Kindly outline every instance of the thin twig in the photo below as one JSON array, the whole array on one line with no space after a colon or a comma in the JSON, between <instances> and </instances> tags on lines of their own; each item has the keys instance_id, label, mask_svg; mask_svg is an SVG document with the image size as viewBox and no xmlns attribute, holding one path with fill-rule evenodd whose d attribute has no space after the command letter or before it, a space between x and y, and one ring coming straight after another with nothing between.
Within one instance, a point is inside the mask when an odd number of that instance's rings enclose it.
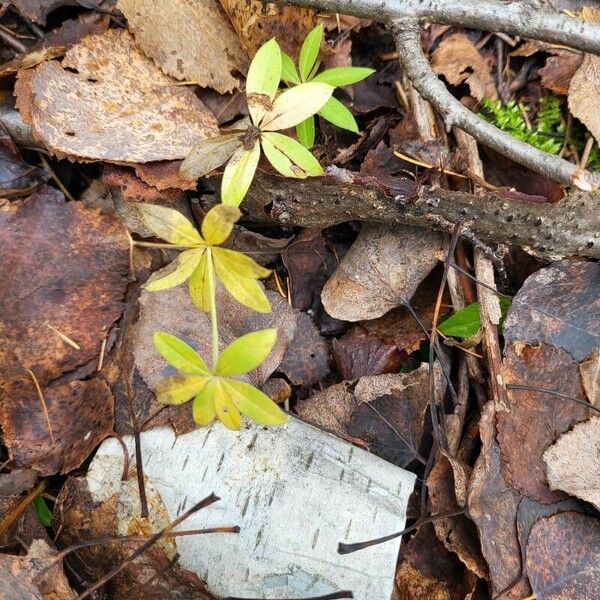
<instances>
[{"instance_id":1,"label":"thin twig","mask_svg":"<svg viewBox=\"0 0 600 600\"><path fill-rule=\"evenodd\" d=\"M580 404L581 405L600 414L600 408L591 403L586 400L565 394L552 390L525 384L506 384L506 389L511 390L517 390L537 392L541 394L546 394L551 395Z\"/></svg>"},{"instance_id":2,"label":"thin twig","mask_svg":"<svg viewBox=\"0 0 600 600\"><path fill-rule=\"evenodd\" d=\"M28 369L27 370L32 380L34 385L43 410L48 430L51 440L52 446L55 446L55 440L46 403L41 388L37 379L35 375L32 370Z\"/></svg>"}]
</instances>

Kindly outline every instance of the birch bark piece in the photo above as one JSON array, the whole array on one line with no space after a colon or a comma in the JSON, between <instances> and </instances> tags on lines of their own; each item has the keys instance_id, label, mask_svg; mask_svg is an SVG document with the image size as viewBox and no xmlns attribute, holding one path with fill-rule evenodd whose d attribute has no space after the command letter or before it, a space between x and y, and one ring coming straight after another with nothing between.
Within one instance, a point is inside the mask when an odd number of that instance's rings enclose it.
<instances>
[{"instance_id":1,"label":"birch bark piece","mask_svg":"<svg viewBox=\"0 0 600 600\"><path fill-rule=\"evenodd\" d=\"M372 547L363 552L341 555L337 553L337 542L354 542L388 534L402 529L405 524L407 502L414 486L415 476L339 439L293 418L285 427L266 429L252 425L237 433L230 432L218 424L177 437L169 428L159 428L140 434L145 479L160 495L172 520L197 501L214 491L222 500L188 518L179 529L237 524L241 533L175 537L181 566L195 572L206 581L214 594L252 597L296 599L351 589L356 600L387 600L392 594L399 539ZM94 501L104 501L116 492L120 503L137 502L130 492L122 493L123 450L117 441L112 439L102 443L86 477ZM125 437L131 465L135 459L133 438Z\"/></svg>"}]
</instances>

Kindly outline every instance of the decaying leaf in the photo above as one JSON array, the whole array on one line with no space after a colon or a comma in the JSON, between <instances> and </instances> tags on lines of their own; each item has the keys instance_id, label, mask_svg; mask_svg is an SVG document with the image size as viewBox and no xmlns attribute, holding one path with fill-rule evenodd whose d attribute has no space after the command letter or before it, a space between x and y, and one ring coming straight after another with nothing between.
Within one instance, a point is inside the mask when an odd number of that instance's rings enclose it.
<instances>
[{"instance_id":1,"label":"decaying leaf","mask_svg":"<svg viewBox=\"0 0 600 600\"><path fill-rule=\"evenodd\" d=\"M47 16L54 10L63 6L72 6L78 4L77 0L11 0L11 2L19 11L22 14L37 24L45 25ZM114 5L114 0L86 0L87 7L92 8L96 6L105 10L110 10L111 6Z\"/></svg>"},{"instance_id":2,"label":"decaying leaf","mask_svg":"<svg viewBox=\"0 0 600 600\"><path fill-rule=\"evenodd\" d=\"M551 54L555 54L547 58L545 66L539 70L542 86L550 90L556 94L568 96L571 82L575 74L581 66L583 61L583 56L581 53L572 51L569 49L563 50L556 47Z\"/></svg>"},{"instance_id":3,"label":"decaying leaf","mask_svg":"<svg viewBox=\"0 0 600 600\"><path fill-rule=\"evenodd\" d=\"M0 197L7 198L17 196L21 196L29 194L37 187L41 180L41 174L38 169L24 162L20 157L16 146L6 128L5 125L0 123Z\"/></svg>"},{"instance_id":4,"label":"decaying leaf","mask_svg":"<svg viewBox=\"0 0 600 600\"><path fill-rule=\"evenodd\" d=\"M456 33L444 38L432 55L431 62L433 70L439 75L443 75L450 84L456 86L466 82L469 86L472 96L480 101L485 97L495 101L498 96L495 84L488 65L471 40L464 33Z\"/></svg>"},{"instance_id":5,"label":"decaying leaf","mask_svg":"<svg viewBox=\"0 0 600 600\"><path fill-rule=\"evenodd\" d=\"M600 522L596 517L569 511L538 521L532 528L527 546L527 571L536 600L586 600L596 597L600 588Z\"/></svg>"},{"instance_id":6,"label":"decaying leaf","mask_svg":"<svg viewBox=\"0 0 600 600\"><path fill-rule=\"evenodd\" d=\"M217 0L178 0L163 4L147 0L119 0L117 6L127 18L130 28L142 50L168 74L177 79L195 83L204 87L211 87L223 94L239 87L239 80L235 75L245 73L248 67L248 57Z\"/></svg>"},{"instance_id":7,"label":"decaying leaf","mask_svg":"<svg viewBox=\"0 0 600 600\"><path fill-rule=\"evenodd\" d=\"M538 271L527 279L515 297L504 324L504 334L507 342L519 341L527 344L536 345L542 342L564 349L578 361L586 359L600 344L600 330L597 325L600 321L600 264L589 262L570 260L562 260Z\"/></svg>"},{"instance_id":8,"label":"decaying leaf","mask_svg":"<svg viewBox=\"0 0 600 600\"><path fill-rule=\"evenodd\" d=\"M36 539L30 546L25 556L0 555L0 598L7 600L70 600L76 599L77 595L71 588L62 568L62 562L54 559L56 552L43 539Z\"/></svg>"},{"instance_id":9,"label":"decaying leaf","mask_svg":"<svg viewBox=\"0 0 600 600\"><path fill-rule=\"evenodd\" d=\"M546 467L548 481L551 489L558 489L591 503L600 510L600 417L593 417L588 421L577 424L572 430L564 434L551 446L546 450L543 456Z\"/></svg>"},{"instance_id":10,"label":"decaying leaf","mask_svg":"<svg viewBox=\"0 0 600 600\"><path fill-rule=\"evenodd\" d=\"M112 29L102 34L91 35L66 52L63 62L48 61L31 70L21 72L15 90L17 106L24 120L32 126L35 135L55 156L83 160L101 160L138 163L185 158L197 141L218 134L216 119L190 89L177 85L137 48L131 34L122 29Z\"/></svg>"},{"instance_id":11,"label":"decaying leaf","mask_svg":"<svg viewBox=\"0 0 600 600\"><path fill-rule=\"evenodd\" d=\"M600 407L600 348L597 348L588 359L579 364L579 368L582 384L589 402L594 405Z\"/></svg>"},{"instance_id":12,"label":"decaying leaf","mask_svg":"<svg viewBox=\"0 0 600 600\"><path fill-rule=\"evenodd\" d=\"M428 399L428 369L425 365L409 373L361 377L354 388L349 382L343 382L329 387L298 403L295 409L302 418L339 436L363 439L375 454L400 466L405 466L417 457Z\"/></svg>"},{"instance_id":13,"label":"decaying leaf","mask_svg":"<svg viewBox=\"0 0 600 600\"><path fill-rule=\"evenodd\" d=\"M259 0L219 0L239 37L240 42L249 55L253 55L264 42L273 37L277 39L286 53L292 56L297 56L301 45L307 35L317 23L317 16L314 11L290 6L281 7L274 4L265 4Z\"/></svg>"},{"instance_id":14,"label":"decaying leaf","mask_svg":"<svg viewBox=\"0 0 600 600\"><path fill-rule=\"evenodd\" d=\"M522 493L540 502L549 503L562 499L564 494L549 488L542 456L546 449L575 424L588 418L590 413L584 406L548 393L525 390L508 390L509 409L498 413L498 440L506 467L506 478ZM521 343L513 343L506 348L503 364L503 379L506 384L524 384L583 399L584 394L579 377L577 364L565 350L544 344L533 346Z\"/></svg>"},{"instance_id":15,"label":"decaying leaf","mask_svg":"<svg viewBox=\"0 0 600 600\"><path fill-rule=\"evenodd\" d=\"M479 424L482 448L474 468L469 486L468 504L470 517L477 526L483 555L487 562L494 595L512 586L521 575L521 552L517 535L516 523L517 511L522 496L506 482L501 471L500 449L496 440L496 416L493 402L487 402ZM529 594L529 589L522 589L522 583L519 589L512 589L510 598L522 598Z\"/></svg>"},{"instance_id":16,"label":"decaying leaf","mask_svg":"<svg viewBox=\"0 0 600 600\"><path fill-rule=\"evenodd\" d=\"M441 256L441 237L436 233L424 230L400 226L365 225L354 243L324 287L321 296L324 307L328 314L335 318L347 321L357 321L376 318L399 306L408 303L418 286L435 266Z\"/></svg>"}]
</instances>

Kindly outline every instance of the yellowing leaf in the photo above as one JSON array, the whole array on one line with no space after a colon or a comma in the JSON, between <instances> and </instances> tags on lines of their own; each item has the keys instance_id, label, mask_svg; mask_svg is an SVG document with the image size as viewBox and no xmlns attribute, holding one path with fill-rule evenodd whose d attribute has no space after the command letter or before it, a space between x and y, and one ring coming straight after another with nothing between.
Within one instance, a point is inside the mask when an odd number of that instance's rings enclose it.
<instances>
[{"instance_id":1,"label":"yellowing leaf","mask_svg":"<svg viewBox=\"0 0 600 600\"><path fill-rule=\"evenodd\" d=\"M192 414L195 422L200 426L206 426L213 422L216 417L216 413L214 401L214 394L215 388L218 382L215 378L210 378L202 390L198 393L194 399L192 409Z\"/></svg>"},{"instance_id":2,"label":"yellowing leaf","mask_svg":"<svg viewBox=\"0 0 600 600\"><path fill-rule=\"evenodd\" d=\"M226 167L222 178L221 195L221 200L223 204L234 206L238 206L245 196L252 182L260 156L260 145L256 142L252 150L247 150L243 147L236 150Z\"/></svg>"},{"instance_id":3,"label":"yellowing leaf","mask_svg":"<svg viewBox=\"0 0 600 600\"><path fill-rule=\"evenodd\" d=\"M223 268L225 268L242 277L255 278L264 278L269 276L271 271L261 266L248 256L240 252L223 248L213 248L212 251L215 261L219 261Z\"/></svg>"},{"instance_id":4,"label":"yellowing leaf","mask_svg":"<svg viewBox=\"0 0 600 600\"><path fill-rule=\"evenodd\" d=\"M261 391L249 384L244 382L231 379L222 380L222 385L227 389L230 397L242 413L259 424L270 426L285 424L288 420L288 416L267 396Z\"/></svg>"},{"instance_id":5,"label":"yellowing leaf","mask_svg":"<svg viewBox=\"0 0 600 600\"><path fill-rule=\"evenodd\" d=\"M229 389L226 388L224 380L218 379L214 390L214 394L213 398L215 410L218 418L227 428L236 431L240 429L241 418L240 417L240 413L237 407L230 397L229 393Z\"/></svg>"},{"instance_id":6,"label":"yellowing leaf","mask_svg":"<svg viewBox=\"0 0 600 600\"><path fill-rule=\"evenodd\" d=\"M260 127L262 131L275 131L293 127L319 111L331 96L334 88L328 84L316 82L309 82L294 87L284 92L274 101L272 110L266 113L262 120Z\"/></svg>"},{"instance_id":7,"label":"yellowing leaf","mask_svg":"<svg viewBox=\"0 0 600 600\"><path fill-rule=\"evenodd\" d=\"M165 290L179 285L188 279L199 264L205 250L204 246L184 251L180 253L175 262L175 267L173 271L166 275L148 282L143 286L146 290L153 292Z\"/></svg>"},{"instance_id":8,"label":"yellowing leaf","mask_svg":"<svg viewBox=\"0 0 600 600\"><path fill-rule=\"evenodd\" d=\"M207 257L207 252L202 257L198 266L191 276L188 283L188 287L191 299L195 306L200 310L204 312L210 312L211 306L213 299L208 285L206 268L212 268Z\"/></svg>"},{"instance_id":9,"label":"yellowing leaf","mask_svg":"<svg viewBox=\"0 0 600 600\"><path fill-rule=\"evenodd\" d=\"M183 179L191 181L195 180L207 174L225 163L242 143L239 137L240 133L231 133L203 140L195 146L192 149L181 165L179 173Z\"/></svg>"},{"instance_id":10,"label":"yellowing leaf","mask_svg":"<svg viewBox=\"0 0 600 600\"><path fill-rule=\"evenodd\" d=\"M174 336L165 332L155 331L153 336L154 346L157 351L166 361L170 365L183 373L197 375L208 375L209 371L208 367L195 350L186 343Z\"/></svg>"},{"instance_id":11,"label":"yellowing leaf","mask_svg":"<svg viewBox=\"0 0 600 600\"><path fill-rule=\"evenodd\" d=\"M307 35L302 45L299 56L299 71L302 81L306 81L310 73L314 66L318 56L323 35L323 25L319 24Z\"/></svg>"},{"instance_id":12,"label":"yellowing leaf","mask_svg":"<svg viewBox=\"0 0 600 600\"><path fill-rule=\"evenodd\" d=\"M322 175L324 171L319 163L313 155L302 144L290 137L276 132L267 132L263 134L263 142L265 138L271 143L280 151L284 154L307 175L312 176L317 176Z\"/></svg>"},{"instance_id":13,"label":"yellowing leaf","mask_svg":"<svg viewBox=\"0 0 600 600\"><path fill-rule=\"evenodd\" d=\"M157 400L162 403L169 404L181 404L189 400L200 392L209 379L209 377L197 375L189 375L185 376L174 376L165 378L158 383L155 390Z\"/></svg>"},{"instance_id":14,"label":"yellowing leaf","mask_svg":"<svg viewBox=\"0 0 600 600\"><path fill-rule=\"evenodd\" d=\"M294 165L288 157L279 150L263 135L261 142L261 145L265 156L269 162L275 169L278 172L285 177L306 178L306 173Z\"/></svg>"},{"instance_id":15,"label":"yellowing leaf","mask_svg":"<svg viewBox=\"0 0 600 600\"><path fill-rule=\"evenodd\" d=\"M241 211L236 207L219 204L208 211L202 223L201 231L204 238L208 244L215 245L221 244L230 236L234 223L238 221L241 216Z\"/></svg>"},{"instance_id":16,"label":"yellowing leaf","mask_svg":"<svg viewBox=\"0 0 600 600\"><path fill-rule=\"evenodd\" d=\"M219 258L219 254L215 251L214 262L217 276L231 295L240 303L258 312L266 313L271 311L270 304L262 288L255 278L241 277L236 273L228 268Z\"/></svg>"},{"instance_id":17,"label":"yellowing leaf","mask_svg":"<svg viewBox=\"0 0 600 600\"><path fill-rule=\"evenodd\" d=\"M203 239L188 219L177 210L163 206L150 204L139 204L136 208L138 214L144 225L153 232L155 236L167 241L173 244L183 246L194 246L202 243Z\"/></svg>"},{"instance_id":18,"label":"yellowing leaf","mask_svg":"<svg viewBox=\"0 0 600 600\"><path fill-rule=\"evenodd\" d=\"M218 374L227 376L245 374L259 366L266 358L270 354L277 337L277 330L273 328L249 333L238 338L231 343L220 353L215 371Z\"/></svg>"},{"instance_id":19,"label":"yellowing leaf","mask_svg":"<svg viewBox=\"0 0 600 600\"><path fill-rule=\"evenodd\" d=\"M281 49L274 38L263 45L256 53L249 67L246 84L246 92L249 110L253 124L258 124L267 110L265 100L270 103L274 99L280 82L282 66ZM267 96L263 100L261 96Z\"/></svg>"},{"instance_id":20,"label":"yellowing leaf","mask_svg":"<svg viewBox=\"0 0 600 600\"><path fill-rule=\"evenodd\" d=\"M332 96L318 113L323 118L336 126L353 132L358 134L358 126L354 117L347 107L333 96Z\"/></svg>"}]
</instances>

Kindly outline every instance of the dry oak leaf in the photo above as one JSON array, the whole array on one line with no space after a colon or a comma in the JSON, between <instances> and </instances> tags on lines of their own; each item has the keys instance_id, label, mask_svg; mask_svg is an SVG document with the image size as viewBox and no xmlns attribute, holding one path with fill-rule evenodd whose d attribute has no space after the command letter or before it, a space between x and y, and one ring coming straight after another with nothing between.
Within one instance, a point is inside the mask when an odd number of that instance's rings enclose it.
<instances>
[{"instance_id":1,"label":"dry oak leaf","mask_svg":"<svg viewBox=\"0 0 600 600\"><path fill-rule=\"evenodd\" d=\"M317 16L315 12L309 9L290 6L278 6L266 3L261 0L219 0L239 37L241 43L250 55L254 55L260 46L274 36L284 51L294 58L298 57L300 48L306 36L317 24Z\"/></svg>"},{"instance_id":2,"label":"dry oak leaf","mask_svg":"<svg viewBox=\"0 0 600 600\"><path fill-rule=\"evenodd\" d=\"M186 80L205 87L211 87L221 93L229 92L239 87L240 81L232 74L247 72L249 60L227 18L217 0L174 0L158 3L154 0L119 0L117 6L126 17L137 42L147 56L153 59L166 73L179 80Z\"/></svg>"},{"instance_id":3,"label":"dry oak leaf","mask_svg":"<svg viewBox=\"0 0 600 600\"><path fill-rule=\"evenodd\" d=\"M408 303L419 285L435 266L442 255L440 235L426 230L401 226L365 225L356 240L324 287L321 296L323 305L328 314L334 318L351 322L378 318L394 308Z\"/></svg>"},{"instance_id":4,"label":"dry oak leaf","mask_svg":"<svg viewBox=\"0 0 600 600\"><path fill-rule=\"evenodd\" d=\"M591 600L598 597L600 586L600 521L595 517L568 511L538 521L532 528L527 545L527 553L526 566L533 593L537 600Z\"/></svg>"},{"instance_id":5,"label":"dry oak leaf","mask_svg":"<svg viewBox=\"0 0 600 600\"><path fill-rule=\"evenodd\" d=\"M495 101L498 96L495 84L488 65L473 43L465 34L455 33L442 41L431 57L432 68L439 75L443 75L451 85L458 86L466 82L469 86L472 96L479 101L486 97Z\"/></svg>"},{"instance_id":6,"label":"dry oak leaf","mask_svg":"<svg viewBox=\"0 0 600 600\"><path fill-rule=\"evenodd\" d=\"M547 472L547 476L551 489L558 489L591 503L600 510L600 417L593 417L588 421L578 424L570 431L562 435L555 444L549 447L543 456Z\"/></svg>"},{"instance_id":7,"label":"dry oak leaf","mask_svg":"<svg viewBox=\"0 0 600 600\"><path fill-rule=\"evenodd\" d=\"M204 138L219 135L215 117L195 95L191 89L179 85L139 51L131 34L122 29L112 29L104 33L90 36L68 50L62 62L48 61L31 70L21 71L15 87L18 108L24 121L31 125L35 136L56 156L79 160L100 160L137 163L185 158L193 146Z\"/></svg>"}]
</instances>

